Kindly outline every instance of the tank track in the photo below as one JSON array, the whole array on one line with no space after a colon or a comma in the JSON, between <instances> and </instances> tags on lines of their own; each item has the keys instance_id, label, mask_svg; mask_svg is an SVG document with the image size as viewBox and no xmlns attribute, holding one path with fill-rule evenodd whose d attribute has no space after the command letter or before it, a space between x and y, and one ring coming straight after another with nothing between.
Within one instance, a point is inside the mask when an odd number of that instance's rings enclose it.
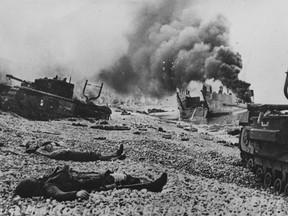
<instances>
[{"instance_id":1,"label":"tank track","mask_svg":"<svg viewBox=\"0 0 288 216\"><path fill-rule=\"evenodd\" d=\"M277 194L283 194L284 196L288 196L288 162L282 161L278 159L280 155L275 156L271 157L260 155L255 152L255 148L263 143L259 141L253 141L249 139L249 131L246 129L250 126L244 126L241 130L239 141L240 155L244 166L256 175L257 181L262 183L265 189L272 187L273 191ZM244 150L245 146L252 146L251 151L246 149Z\"/></svg>"}]
</instances>

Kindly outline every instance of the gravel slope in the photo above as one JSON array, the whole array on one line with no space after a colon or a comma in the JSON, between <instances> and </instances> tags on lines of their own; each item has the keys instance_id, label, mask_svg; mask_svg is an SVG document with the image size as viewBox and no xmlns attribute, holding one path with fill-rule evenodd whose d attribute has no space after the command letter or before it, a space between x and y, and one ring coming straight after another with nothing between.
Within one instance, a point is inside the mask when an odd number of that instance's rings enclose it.
<instances>
[{"instance_id":1,"label":"gravel slope","mask_svg":"<svg viewBox=\"0 0 288 216\"><path fill-rule=\"evenodd\" d=\"M108 125L125 125L131 130L113 131L89 128L99 123L80 119L52 121L48 122L29 121L20 117L6 113L0 113L0 159L1 163L0 174L0 215L118 215L236 215L288 215L287 200L281 196L275 195L270 190L266 191L256 182L253 175L241 166L238 148L234 145L224 142L210 133L187 131L188 123L161 120L144 114L136 113L129 115L122 115L118 112L114 112ZM164 171L168 173L168 182L161 193L155 193L144 191L117 190L91 193L89 200L80 201L64 202L38 197L30 199L12 198L12 191L20 180L29 176L38 176L42 175L55 166L59 166L68 164L76 170L85 170L89 171L109 169L113 171L122 171L133 175L150 179L157 178ZM70 148L79 150L112 151L118 148L119 144L123 143L128 157L124 161L102 162L90 162L86 163L57 161L34 155L25 154L23 145L28 139L36 142L57 141Z\"/></svg>"}]
</instances>

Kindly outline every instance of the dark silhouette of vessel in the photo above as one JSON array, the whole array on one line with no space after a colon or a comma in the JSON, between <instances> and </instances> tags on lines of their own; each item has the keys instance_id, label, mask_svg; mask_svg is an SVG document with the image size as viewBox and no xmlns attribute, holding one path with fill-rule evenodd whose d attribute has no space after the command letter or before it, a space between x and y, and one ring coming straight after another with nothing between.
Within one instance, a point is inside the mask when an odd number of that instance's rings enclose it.
<instances>
[{"instance_id":1,"label":"dark silhouette of vessel","mask_svg":"<svg viewBox=\"0 0 288 216\"><path fill-rule=\"evenodd\" d=\"M191 97L189 90L181 91L177 91L177 96L178 108L180 112L180 119L190 119L196 116L205 117L212 117L231 114L231 113L239 111L243 111L247 108L247 104L233 94L231 93L223 93L223 87L221 86L218 92L212 91L212 87L209 85L204 85L201 91L202 95L202 99L199 97Z\"/></svg>"}]
</instances>

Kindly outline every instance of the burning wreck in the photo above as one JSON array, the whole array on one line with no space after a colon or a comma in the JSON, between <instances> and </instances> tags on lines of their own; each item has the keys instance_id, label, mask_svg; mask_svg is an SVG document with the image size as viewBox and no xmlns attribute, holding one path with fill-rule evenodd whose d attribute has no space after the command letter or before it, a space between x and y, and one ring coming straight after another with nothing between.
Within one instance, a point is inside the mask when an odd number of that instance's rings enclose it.
<instances>
[{"instance_id":1,"label":"burning wreck","mask_svg":"<svg viewBox=\"0 0 288 216\"><path fill-rule=\"evenodd\" d=\"M13 86L5 83L0 84L0 108L4 111L11 111L28 119L35 120L49 120L74 116L77 117L89 117L107 119L110 117L111 111L107 106L99 106L93 103L92 100L96 100L100 95L102 90L103 84L101 85L97 97L89 98L85 95L85 91L87 84L87 80L83 89L83 95L86 99L86 102L74 99L73 96L74 84L66 81L66 79L60 81L57 76L52 79L48 78L43 78L37 79L33 82L23 80L10 75L5 76L9 78L21 82L21 86Z\"/></svg>"},{"instance_id":2,"label":"burning wreck","mask_svg":"<svg viewBox=\"0 0 288 216\"><path fill-rule=\"evenodd\" d=\"M178 107L180 114L180 119L190 119L196 116L205 117L212 117L231 114L231 113L247 109L247 103L240 99L235 95L231 93L223 93L223 88L221 85L218 93L212 90L212 86L204 84L201 91L203 99L199 97L191 97L189 90L183 91L176 91ZM249 91L250 97L253 96L253 91Z\"/></svg>"}]
</instances>

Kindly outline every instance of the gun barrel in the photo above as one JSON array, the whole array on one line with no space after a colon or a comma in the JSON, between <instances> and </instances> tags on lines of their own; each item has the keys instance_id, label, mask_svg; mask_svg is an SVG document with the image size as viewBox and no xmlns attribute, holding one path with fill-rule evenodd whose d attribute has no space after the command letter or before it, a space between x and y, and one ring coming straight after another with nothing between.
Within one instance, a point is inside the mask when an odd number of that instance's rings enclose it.
<instances>
[{"instance_id":1,"label":"gun barrel","mask_svg":"<svg viewBox=\"0 0 288 216\"><path fill-rule=\"evenodd\" d=\"M8 78L16 80L20 82L26 83L30 83L30 82L23 80L19 78L12 76L14 75L7 74L6 77L8 77Z\"/></svg>"}]
</instances>

